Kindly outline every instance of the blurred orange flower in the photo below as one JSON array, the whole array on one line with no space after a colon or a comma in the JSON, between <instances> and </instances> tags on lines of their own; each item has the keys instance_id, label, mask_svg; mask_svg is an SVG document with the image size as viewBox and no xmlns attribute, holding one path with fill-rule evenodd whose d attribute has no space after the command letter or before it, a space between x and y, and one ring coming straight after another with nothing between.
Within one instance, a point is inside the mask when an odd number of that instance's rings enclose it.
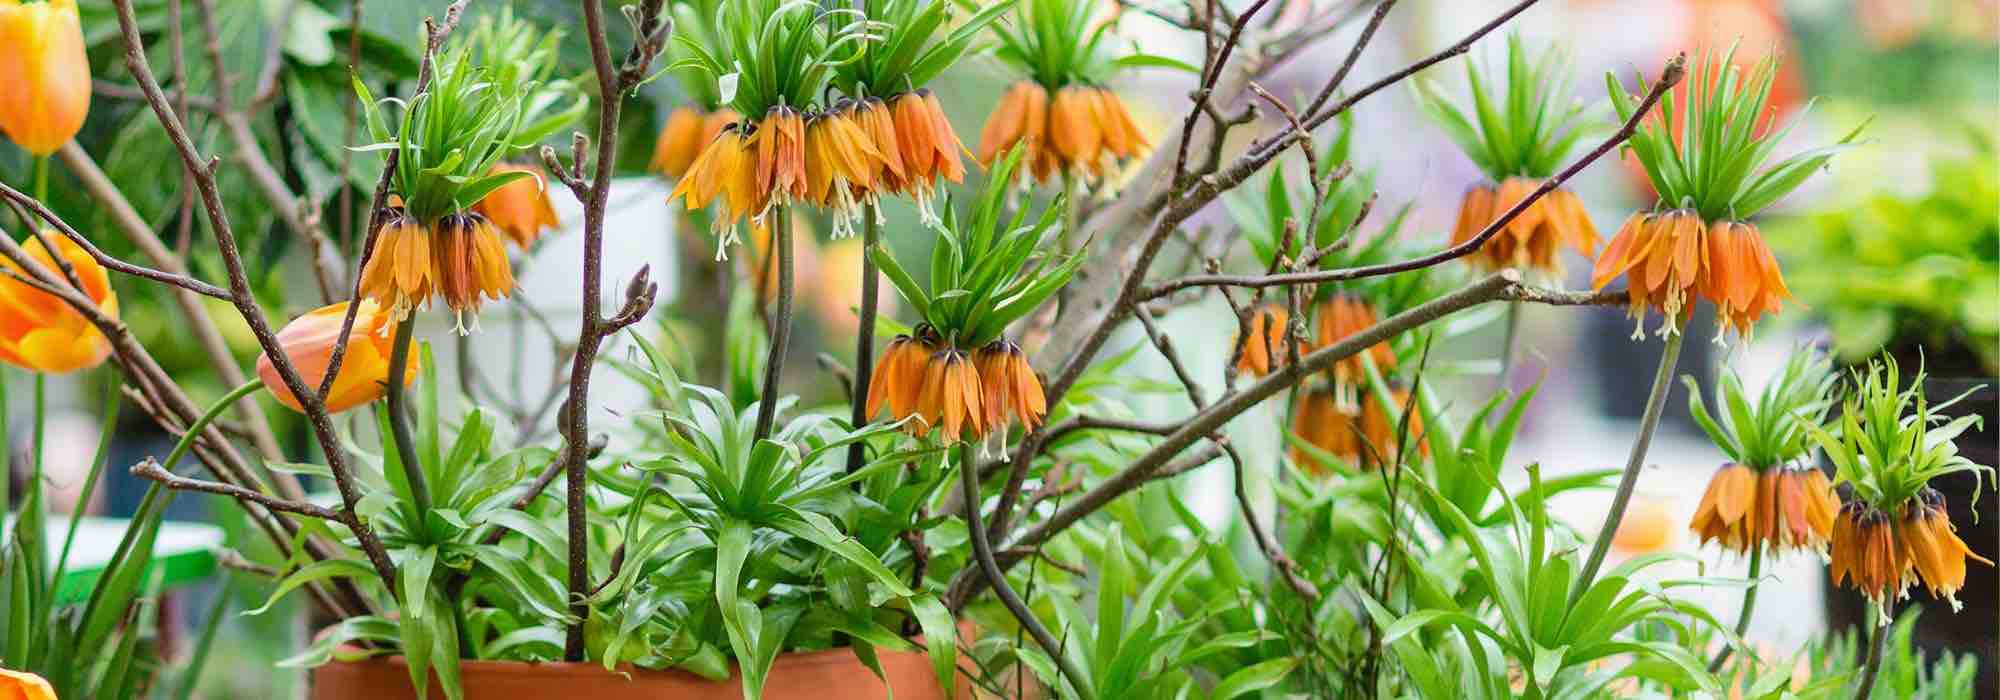
<instances>
[{"instance_id":1,"label":"blurred orange flower","mask_svg":"<svg viewBox=\"0 0 2000 700\"><path fill-rule=\"evenodd\" d=\"M68 141L80 130L87 114L92 90L90 69L74 0L51 0L25 3L18 0L0 0L0 132L35 156L48 156Z\"/></svg>"},{"instance_id":2,"label":"blurred orange flower","mask_svg":"<svg viewBox=\"0 0 2000 700\"><path fill-rule=\"evenodd\" d=\"M95 367L108 357L112 349L108 340L91 322L59 298L13 278L0 278L0 360L34 372L63 373ZM43 246L42 238L51 239L74 273L85 295L96 303L97 310L116 320L120 304L104 268L80 245L50 230L39 236L31 236L21 245L39 267L61 277L58 267ZM0 265L18 274L26 274L12 260L0 260Z\"/></svg>"}]
</instances>

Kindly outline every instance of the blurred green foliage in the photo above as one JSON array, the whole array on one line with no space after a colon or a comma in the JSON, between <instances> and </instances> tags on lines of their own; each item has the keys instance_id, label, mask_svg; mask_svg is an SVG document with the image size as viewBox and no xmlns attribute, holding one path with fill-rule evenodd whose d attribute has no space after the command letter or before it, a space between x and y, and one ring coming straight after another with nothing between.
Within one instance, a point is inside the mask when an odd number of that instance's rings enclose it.
<instances>
[{"instance_id":1,"label":"blurred green foliage","mask_svg":"<svg viewBox=\"0 0 2000 700\"><path fill-rule=\"evenodd\" d=\"M1920 345L1929 365L1939 374L2000 374L2000 163L1991 132L1973 131L1971 155L1934 162L1930 193L1917 198L1880 193L1843 208L1782 222L1771 227L1772 242L1786 258L1790 284L1800 301L1829 324L1833 335L1833 349L1844 363L1857 363L1883 350L1900 355L1916 352Z\"/></svg>"}]
</instances>

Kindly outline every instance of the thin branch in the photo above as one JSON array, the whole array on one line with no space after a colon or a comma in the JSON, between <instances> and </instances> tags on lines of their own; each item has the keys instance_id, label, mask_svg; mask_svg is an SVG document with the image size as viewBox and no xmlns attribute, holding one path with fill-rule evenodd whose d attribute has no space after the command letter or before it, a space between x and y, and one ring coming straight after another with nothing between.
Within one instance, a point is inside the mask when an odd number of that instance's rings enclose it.
<instances>
[{"instance_id":1,"label":"thin branch","mask_svg":"<svg viewBox=\"0 0 2000 700\"><path fill-rule=\"evenodd\" d=\"M1157 478L1174 457L1222 427L1241 413L1336 363L1396 335L1474 306L1492 301L1546 297L1582 304L1586 298L1569 293L1529 291L1521 287L1518 272L1507 269L1391 317L1305 356L1298 362L1274 371L1242 390L1220 399L1188 419L1127 466L1006 544L999 562L1004 569L1019 560L1004 554L1018 547L1033 547L1046 541L1125 494ZM978 591L968 575L962 574L952 583L952 602L960 604ZM1613 295L1602 295L1607 304Z\"/></svg>"},{"instance_id":2,"label":"thin branch","mask_svg":"<svg viewBox=\"0 0 2000 700\"><path fill-rule=\"evenodd\" d=\"M129 470L135 476L158 482L170 489L202 492L231 497L243 501L257 504L271 510L343 523L347 522L340 513L331 509L311 503L277 498L237 485L178 476L167 471L153 458L147 456Z\"/></svg>"},{"instance_id":3,"label":"thin branch","mask_svg":"<svg viewBox=\"0 0 2000 700\"><path fill-rule=\"evenodd\" d=\"M1235 496L1242 517L1259 549L1272 566L1295 592L1307 601L1317 601L1321 594L1314 585L1300 576L1297 571L1297 565L1284 552L1282 547L1262 524L1248 495L1245 462L1233 445L1225 437L1217 435L1208 438L1220 448L1232 464Z\"/></svg>"},{"instance_id":4,"label":"thin branch","mask_svg":"<svg viewBox=\"0 0 2000 700\"><path fill-rule=\"evenodd\" d=\"M1545 180L1531 193L1517 202L1470 239L1432 254L1408 260L1351 268L1262 275L1210 275L1185 277L1160 284L1149 289L1142 298L1151 299L1167 295L1186 288L1204 286L1228 286L1261 289L1267 287L1322 283L1388 275L1431 267L1471 254L1541 198L1561 186L1580 171L1619 146L1628 138L1662 96L1683 78L1685 55L1677 57L1668 63L1660 79L1620 129L1553 177Z\"/></svg>"},{"instance_id":5,"label":"thin branch","mask_svg":"<svg viewBox=\"0 0 2000 700\"><path fill-rule=\"evenodd\" d=\"M361 496L321 396L309 390L280 344L251 291L235 235L223 206L214 175L215 161L202 158L157 82L148 63L131 0L114 0L125 47L125 61L184 163L195 172L195 181L228 275L231 300L290 391L299 398L343 500L342 522L348 526L386 586L396 588L395 569L381 541L355 510Z\"/></svg>"}]
</instances>

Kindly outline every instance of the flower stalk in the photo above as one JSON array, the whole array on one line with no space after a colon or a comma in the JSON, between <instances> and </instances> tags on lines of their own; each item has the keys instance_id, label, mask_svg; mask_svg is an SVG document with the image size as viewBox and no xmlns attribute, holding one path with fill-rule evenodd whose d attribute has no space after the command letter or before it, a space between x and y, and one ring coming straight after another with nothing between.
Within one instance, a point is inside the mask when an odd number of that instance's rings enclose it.
<instances>
[{"instance_id":1,"label":"flower stalk","mask_svg":"<svg viewBox=\"0 0 2000 700\"><path fill-rule=\"evenodd\" d=\"M862 293L857 334L851 417L852 427L858 430L868 423L870 417L867 412L867 389L870 385L874 366L874 332L879 306L879 273L872 257L865 252L877 245L879 238L878 205L872 201L865 204L863 215L863 253L860 257ZM847 473L852 473L861 468L865 458L865 445L858 441L848 447L846 466Z\"/></svg>"},{"instance_id":2,"label":"flower stalk","mask_svg":"<svg viewBox=\"0 0 2000 700\"><path fill-rule=\"evenodd\" d=\"M967 505L965 512L966 524L974 555L982 575L986 578L995 595L1057 666L1062 676L1070 682L1072 689L1081 700L1094 700L1094 695L1083 675L1062 651L1062 644L1035 616L1033 611L1012 589L993 554L990 538L980 512L981 495L972 442L960 442L958 453L963 498Z\"/></svg>"},{"instance_id":3,"label":"flower stalk","mask_svg":"<svg viewBox=\"0 0 2000 700\"><path fill-rule=\"evenodd\" d=\"M1661 359L1629 457L1604 522L1594 540L1591 551L1572 588L1569 603L1572 607L1594 581L1635 489L1637 477L1642 467L1663 411L1685 334L1676 331L1667 335Z\"/></svg>"},{"instance_id":4,"label":"flower stalk","mask_svg":"<svg viewBox=\"0 0 2000 700\"><path fill-rule=\"evenodd\" d=\"M772 233L778 280L778 295L772 324L771 343L759 401L759 411L754 436L759 440L767 438L772 432L782 368L787 351L792 323L794 283L793 239L789 206L781 203L774 206L770 214L774 223Z\"/></svg>"}]
</instances>

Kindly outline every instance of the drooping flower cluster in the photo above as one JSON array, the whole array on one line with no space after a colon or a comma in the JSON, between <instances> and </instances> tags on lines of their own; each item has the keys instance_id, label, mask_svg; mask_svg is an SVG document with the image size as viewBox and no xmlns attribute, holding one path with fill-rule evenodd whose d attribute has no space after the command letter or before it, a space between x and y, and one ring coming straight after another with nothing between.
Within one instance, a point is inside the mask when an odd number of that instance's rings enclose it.
<instances>
[{"instance_id":1,"label":"drooping flower cluster","mask_svg":"<svg viewBox=\"0 0 2000 700\"><path fill-rule=\"evenodd\" d=\"M1417 82L1417 101L1489 178L1466 189L1450 242L1455 246L1467 243L1536 190L1560 167L1588 128L1584 124L1595 110L1570 100L1570 60L1562 49L1532 56L1518 35L1509 37L1502 76L1493 81L1480 60L1466 62L1471 104L1464 107L1441 96L1433 83ZM1515 268L1552 275L1560 273L1559 248L1566 246L1587 257L1595 254L1599 236L1578 196L1567 188L1556 188L1530 204L1466 259L1485 270Z\"/></svg>"},{"instance_id":2,"label":"drooping flower cluster","mask_svg":"<svg viewBox=\"0 0 2000 700\"><path fill-rule=\"evenodd\" d=\"M1691 316L1696 298L1705 298L1716 304L1723 322L1745 336L1760 317L1777 312L1783 300L1790 297L1778 265L1750 217L1792 191L1830 160L1839 147L1810 150L1765 166L1773 142L1789 131L1758 127L1778 64L1775 56L1760 61L1746 75L1732 68L1732 54L1704 56L1689 77L1684 108L1677 108L1674 93L1665 94L1655 115L1644 120L1625 146L1646 170L1660 201L1653 210L1630 215L1596 262L1592 277L1593 287L1600 289L1621 276L1627 278L1631 316L1640 324L1633 337L1643 337L1644 316L1650 309L1666 317L1658 333L1663 337L1679 332L1679 325ZM1613 105L1621 118L1631 118L1637 102L1608 76ZM1840 142L1842 146L1858 136L1859 127ZM1681 139L1681 133L1700 134L1699 138Z\"/></svg>"},{"instance_id":3,"label":"drooping flower cluster","mask_svg":"<svg viewBox=\"0 0 2000 700\"><path fill-rule=\"evenodd\" d=\"M1895 512L1884 510L1864 501L1851 501L1843 507L1832 531L1831 574L1836 584L1852 587L1876 604L1879 611L1896 598L1905 597L1910 586L1921 583L1934 598L1946 599L1955 609L1962 607L1955 594L1964 584L1969 560L1992 566L1994 562L1973 552L1957 534L1946 512L1941 492L1927 488Z\"/></svg>"},{"instance_id":4,"label":"drooping flower cluster","mask_svg":"<svg viewBox=\"0 0 2000 700\"><path fill-rule=\"evenodd\" d=\"M1814 467L1775 467L1759 470L1734 462L1720 467L1710 481L1689 527L1702 543L1717 542L1730 551L1747 552L1760 547L1776 550L1824 550L1833 530L1835 516L1840 504L1826 475Z\"/></svg>"},{"instance_id":5,"label":"drooping flower cluster","mask_svg":"<svg viewBox=\"0 0 2000 700\"><path fill-rule=\"evenodd\" d=\"M1539 198L1467 258L1487 271L1511 268L1556 273L1562 269L1558 256L1560 247L1567 246L1587 257L1596 255L1599 237L1579 197L1567 188L1558 188ZM1472 240L1487 226L1540 187L1539 180L1516 176L1504 178L1498 186L1487 183L1474 184L1465 193L1451 239L1451 244L1457 246Z\"/></svg>"},{"instance_id":6,"label":"drooping flower cluster","mask_svg":"<svg viewBox=\"0 0 2000 700\"><path fill-rule=\"evenodd\" d=\"M1289 333L1289 313L1282 305L1270 304L1254 310L1250 323L1250 333L1242 339L1236 370L1262 377L1290 362L1285 340ZM1301 355L1335 344L1376 324L1379 317L1367 301L1353 294L1333 293L1317 304L1314 312L1315 334L1310 342L1294 340ZM1354 406L1355 386L1365 382L1362 354L1366 354L1383 372L1395 367L1395 357L1386 340L1370 346L1361 352L1336 362L1327 375L1344 405Z\"/></svg>"},{"instance_id":7,"label":"drooping flower cluster","mask_svg":"<svg viewBox=\"0 0 2000 700\"><path fill-rule=\"evenodd\" d=\"M1024 173L1040 184L1057 178L1102 187L1117 175L1121 163L1144 156L1151 146L1121 98L1106 86L1120 62L1101 49L1103 29L1117 18L1100 14L1103 4L1062 0L1022 0L1014 4L1011 21L994 25L1000 44L994 55L1024 77L1005 92L983 126L977 157L981 163L989 165L1020 144L1026 151Z\"/></svg>"},{"instance_id":8,"label":"drooping flower cluster","mask_svg":"<svg viewBox=\"0 0 2000 700\"><path fill-rule=\"evenodd\" d=\"M1829 396L1836 379L1829 360L1817 352L1796 352L1778 377L1753 397L1734 373L1724 374L1716 390L1718 402L1729 409L1710 414L1692 378L1684 379L1690 390L1689 411L1694 420L1732 461L1719 468L1710 481L1689 527L1702 543L1717 542L1728 551L1743 554L1808 550L1824 553L1839 503L1830 481L1821 470L1804 462L1811 450L1810 430L1822 420L1833 403Z\"/></svg>"},{"instance_id":9,"label":"drooping flower cluster","mask_svg":"<svg viewBox=\"0 0 2000 700\"><path fill-rule=\"evenodd\" d=\"M1706 298L1716 305L1722 321L1744 336L1764 314L1776 314L1783 301L1791 298L1776 260L1753 223L1741 221L1705 222L1693 209L1678 209L1654 213L1640 212L1630 216L1598 260L1593 275L1593 287L1601 288L1622 274L1628 281L1629 315L1641 319L1648 309L1658 310L1669 319L1660 332L1669 333L1692 314L1694 298ZM1637 329L1633 338L1642 337Z\"/></svg>"},{"instance_id":10,"label":"drooping flower cluster","mask_svg":"<svg viewBox=\"0 0 2000 700\"><path fill-rule=\"evenodd\" d=\"M1115 173L1119 164L1144 155L1151 146L1116 93L1104 87L1077 84L1051 88L1032 81L1021 81L1012 86L1003 96L983 128L977 154L980 163L987 166L1017 144L1026 144L1028 172L1036 181L1045 183L1055 177L1074 177L1086 182L1101 182Z\"/></svg>"},{"instance_id":11,"label":"drooping flower cluster","mask_svg":"<svg viewBox=\"0 0 2000 700\"><path fill-rule=\"evenodd\" d=\"M921 90L884 99L846 100L825 111L803 112L782 105L771 108L761 120L736 122L724 128L696 157L669 196L696 210L719 200L722 205L715 224L719 232L731 230L743 218L761 219L777 204L801 203L823 208L832 214L834 238L853 234L861 220L864 205L887 193L914 196L927 217L934 217L928 204L938 178L961 183L966 173L959 154L964 150L934 94ZM724 232L722 244L734 240Z\"/></svg>"},{"instance_id":12,"label":"drooping flower cluster","mask_svg":"<svg viewBox=\"0 0 2000 700\"><path fill-rule=\"evenodd\" d=\"M938 225L939 243L933 249L931 289L918 285L879 241L868 252L903 297L924 319L911 333L898 336L883 349L868 388L866 415L877 415L884 407L915 436L937 429L947 443L1001 434L1014 420L1031 429L1041 424L1047 410L1043 387L1022 349L1004 336L1005 328L1038 307L1067 282L1083 258L1075 253L1043 251L1044 238L1054 229L1062 198L1032 220L1023 211L1010 222L1001 216L1009 176L1019 164L1024 150L1018 148L996 166L976 207L957 220L948 220Z\"/></svg>"},{"instance_id":13,"label":"drooping flower cluster","mask_svg":"<svg viewBox=\"0 0 2000 700\"><path fill-rule=\"evenodd\" d=\"M921 436L936 428L944 441L977 440L1016 421L1029 431L1039 426L1047 413L1043 386L1019 346L1007 340L996 340L968 353L946 341L935 328L923 323L909 335L899 335L888 344L868 388L867 411L871 417L886 407L892 419L908 421L903 428L912 435Z\"/></svg>"},{"instance_id":14,"label":"drooping flower cluster","mask_svg":"<svg viewBox=\"0 0 2000 700\"><path fill-rule=\"evenodd\" d=\"M355 86L368 112L367 122L380 150L395 149L399 159L391 189L394 200L377 218L379 222L361 272L360 291L399 320L441 297L456 316L455 329L464 334L477 327L477 312L485 302L507 298L515 281L502 237L506 235L525 248L556 220L537 170L501 163L506 154L535 144L582 113L583 101L561 113L543 114L560 99L561 82L544 82L555 61L554 34L541 35L531 26L504 14L499 21L485 20L466 43L436 57L434 78L425 94L409 102L394 134L364 83Z\"/></svg>"},{"instance_id":15,"label":"drooping flower cluster","mask_svg":"<svg viewBox=\"0 0 2000 700\"><path fill-rule=\"evenodd\" d=\"M1943 495L1929 485L1932 479L1961 471L1990 476L1993 466L1975 464L1958 452L1954 440L1979 422L1976 414L1948 420L1934 411L1961 398L1934 407L1923 397L1924 373L1919 372L1904 389L1893 359L1856 371L1856 395L1845 403L1837 432L1814 426L1810 432L1835 468L1837 482L1850 485L1852 497L1840 510L1831 529L1830 570L1836 582L1856 589L1873 604L1885 624L1888 605L1920 582L1931 595L1959 607L1956 593L1964 584L1969 560L1992 566L1993 561L1972 551L1957 535L1948 515Z\"/></svg>"},{"instance_id":16,"label":"drooping flower cluster","mask_svg":"<svg viewBox=\"0 0 2000 700\"><path fill-rule=\"evenodd\" d=\"M1378 401L1371 398L1360 400L1358 406L1345 404L1332 387L1322 384L1300 391L1295 401L1291 431L1293 440L1347 463L1368 466L1396 463L1406 442L1399 431L1399 421ZM1314 453L1295 443L1289 451L1293 462L1314 473L1324 473L1325 465ZM1424 449L1422 419L1413 412L1408 415L1408 443L1420 451ZM1408 390L1393 387L1387 395L1388 403L1400 410L1409 400Z\"/></svg>"}]
</instances>

